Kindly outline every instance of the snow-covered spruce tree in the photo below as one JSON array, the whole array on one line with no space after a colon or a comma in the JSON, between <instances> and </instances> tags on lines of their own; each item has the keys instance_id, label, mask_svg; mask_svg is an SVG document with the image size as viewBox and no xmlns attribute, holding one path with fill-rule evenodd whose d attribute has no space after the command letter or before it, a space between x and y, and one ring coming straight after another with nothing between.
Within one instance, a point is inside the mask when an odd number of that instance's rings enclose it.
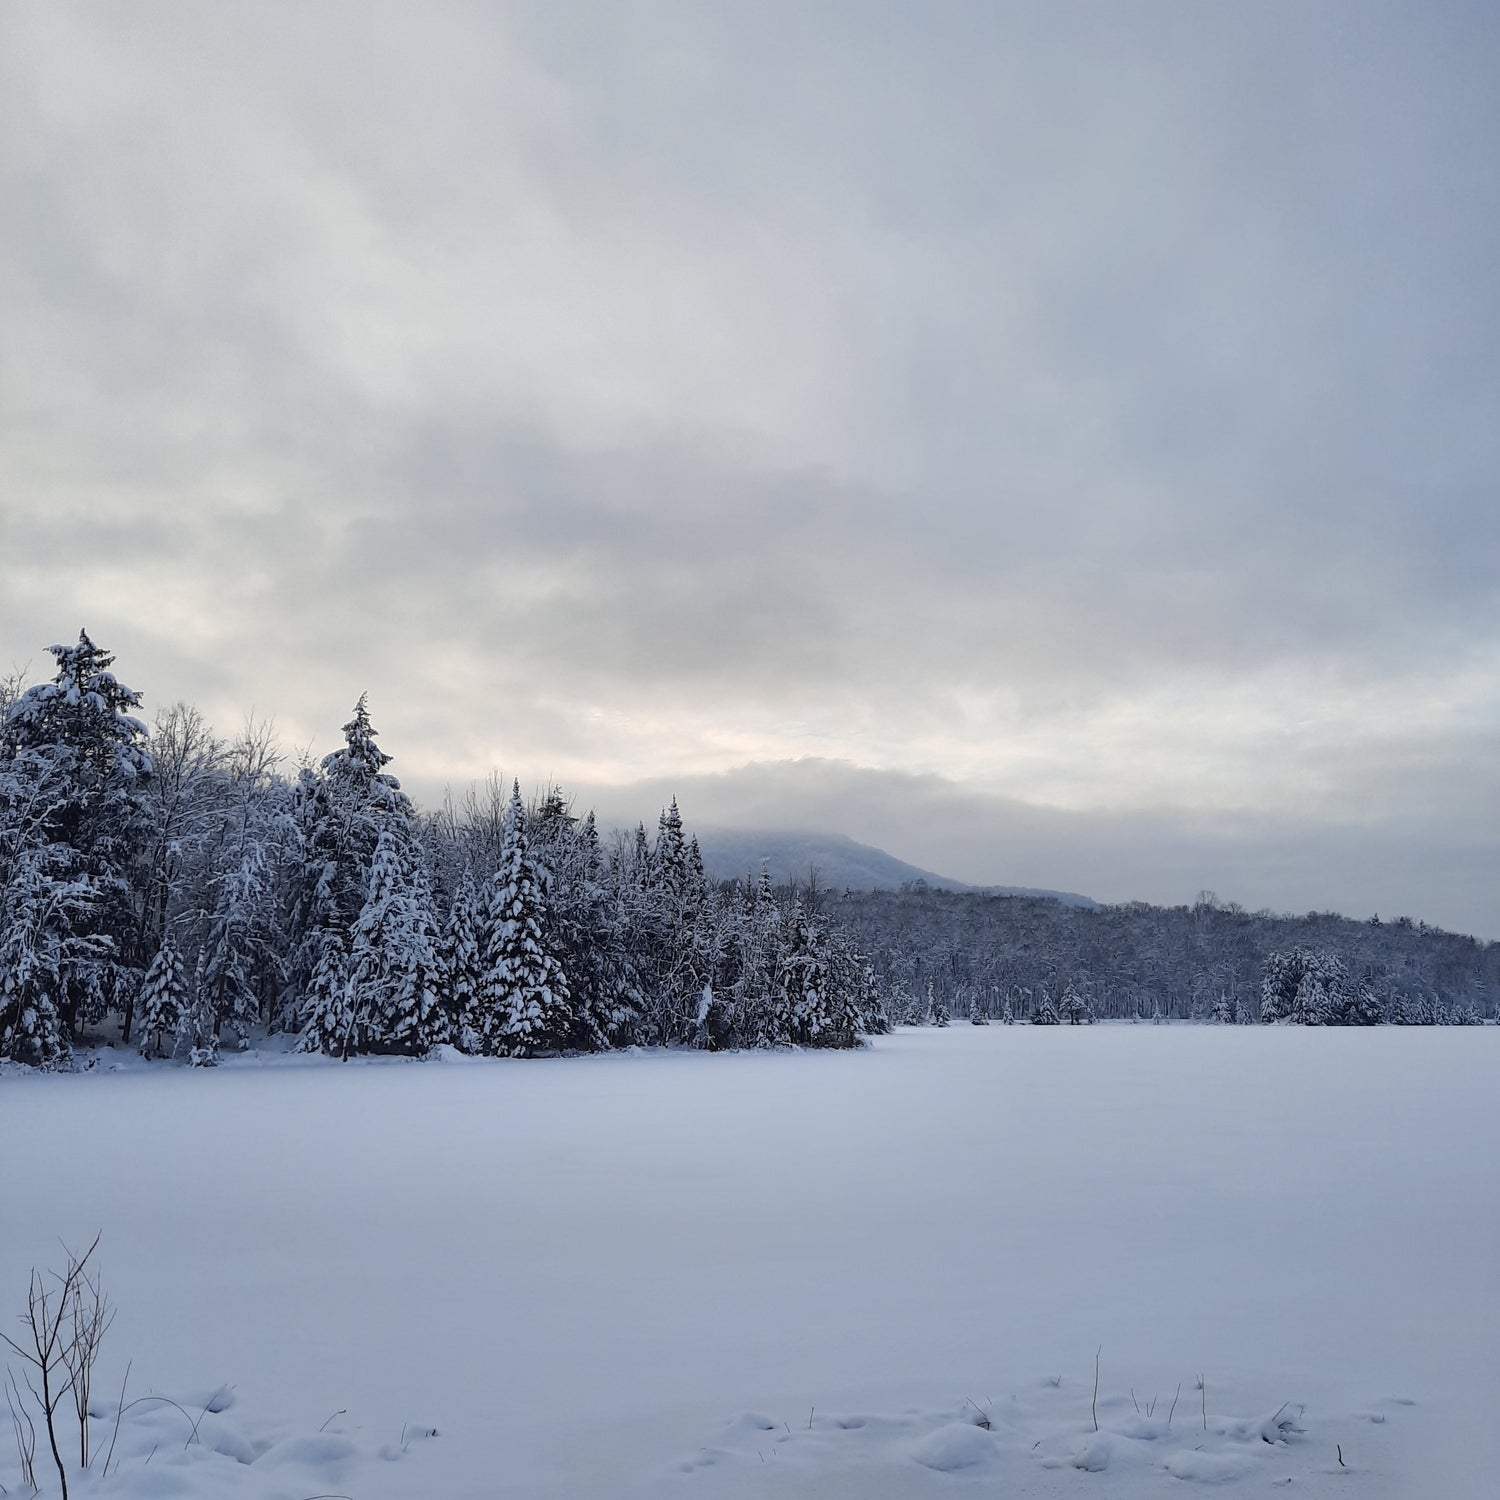
<instances>
[{"instance_id":1,"label":"snow-covered spruce tree","mask_svg":"<svg viewBox=\"0 0 1500 1500\"><path fill-rule=\"evenodd\" d=\"M1093 1016L1087 1003L1070 981L1066 986L1058 1006L1058 1015L1060 1022L1075 1025L1083 1024L1093 1021Z\"/></svg>"},{"instance_id":2,"label":"snow-covered spruce tree","mask_svg":"<svg viewBox=\"0 0 1500 1500\"><path fill-rule=\"evenodd\" d=\"M114 659L81 631L76 647L52 646L56 669L53 681L30 688L12 702L0 727L0 891L19 878L29 887L25 900L40 928L29 943L31 953L48 955L44 968L56 975L48 1002L56 1011L65 1044L86 1024L98 1021L114 995L134 993L143 969L136 894L131 880L144 839L146 823L143 801L151 769L143 724L129 713L141 700L109 670Z\"/></svg>"},{"instance_id":3,"label":"snow-covered spruce tree","mask_svg":"<svg viewBox=\"0 0 1500 1500\"><path fill-rule=\"evenodd\" d=\"M368 711L366 695L361 695L352 720L343 727L345 747L323 758L316 773L305 767L298 784L295 814L301 841L301 877L294 904L293 931L296 947L289 969L293 1000L308 981L321 955L326 934L337 934L348 948L369 891L370 872L381 833L388 825L409 831L413 810L397 779L383 770L392 758L378 747Z\"/></svg>"},{"instance_id":4,"label":"snow-covered spruce tree","mask_svg":"<svg viewBox=\"0 0 1500 1500\"><path fill-rule=\"evenodd\" d=\"M674 795L668 809L663 810L659 819L657 838L652 851L651 864L655 886L680 902L685 897L689 879L689 860L682 819Z\"/></svg>"},{"instance_id":5,"label":"snow-covered spruce tree","mask_svg":"<svg viewBox=\"0 0 1500 1500\"><path fill-rule=\"evenodd\" d=\"M861 1034L886 1034L891 1028L873 967L867 957L837 925L817 929L816 938L827 967L827 1004L820 1037L812 1045L851 1049L862 1045Z\"/></svg>"},{"instance_id":6,"label":"snow-covered spruce tree","mask_svg":"<svg viewBox=\"0 0 1500 1500\"><path fill-rule=\"evenodd\" d=\"M60 1009L65 985L62 971L68 921L53 914L56 907L68 903L71 887L48 868L55 851L47 846L27 848L11 856L7 882L0 890L0 1057L47 1069L65 1062L72 1048ZM93 908L86 885L79 896L79 911L85 915Z\"/></svg>"},{"instance_id":7,"label":"snow-covered spruce tree","mask_svg":"<svg viewBox=\"0 0 1500 1500\"><path fill-rule=\"evenodd\" d=\"M1267 956L1263 970L1261 1021L1309 1025L1373 1024L1379 1017L1379 1007L1366 983L1351 984L1346 967L1336 954L1297 947L1289 953L1275 951Z\"/></svg>"},{"instance_id":8,"label":"snow-covered spruce tree","mask_svg":"<svg viewBox=\"0 0 1500 1500\"><path fill-rule=\"evenodd\" d=\"M737 892L719 904L718 922L708 978L704 986L690 1045L708 1051L726 1050L743 1045L743 987L747 961L742 903Z\"/></svg>"},{"instance_id":9,"label":"snow-covered spruce tree","mask_svg":"<svg viewBox=\"0 0 1500 1500\"><path fill-rule=\"evenodd\" d=\"M449 1020L449 1006L443 991L445 976L441 952L442 940L431 884L419 858L414 858L409 887L410 941L408 949L410 960L403 972L403 985L397 996L395 1014L389 1040L402 1050L420 1056L439 1044L453 1041L454 1033Z\"/></svg>"},{"instance_id":10,"label":"snow-covered spruce tree","mask_svg":"<svg viewBox=\"0 0 1500 1500\"><path fill-rule=\"evenodd\" d=\"M356 1018L356 1052L383 1051L395 1011L396 993L410 958L405 949L409 923L405 903L409 872L409 851L389 826L381 830L373 856L367 894L351 934L348 959L348 985Z\"/></svg>"},{"instance_id":11,"label":"snow-covered spruce tree","mask_svg":"<svg viewBox=\"0 0 1500 1500\"><path fill-rule=\"evenodd\" d=\"M347 955L342 938L336 933L328 933L324 939L323 948L302 1002L302 1024L297 1043L298 1051L321 1053L345 1060L357 1050L359 1026L350 979Z\"/></svg>"},{"instance_id":12,"label":"snow-covered spruce tree","mask_svg":"<svg viewBox=\"0 0 1500 1500\"><path fill-rule=\"evenodd\" d=\"M888 970L886 975L887 993L887 1010L893 1026L919 1024L920 1020L917 1003L911 992L905 975L901 973L892 973Z\"/></svg>"},{"instance_id":13,"label":"snow-covered spruce tree","mask_svg":"<svg viewBox=\"0 0 1500 1500\"><path fill-rule=\"evenodd\" d=\"M1347 998L1347 975L1341 962L1333 955L1317 952L1305 952L1303 956L1303 967L1288 1019L1297 1024L1318 1026L1342 1023Z\"/></svg>"},{"instance_id":14,"label":"snow-covered spruce tree","mask_svg":"<svg viewBox=\"0 0 1500 1500\"><path fill-rule=\"evenodd\" d=\"M740 946L739 974L732 988L731 1027L738 1046L780 1045L788 1041L787 1025L780 1006L779 956L784 922L768 867L764 863L757 878L747 877L738 912L731 915Z\"/></svg>"},{"instance_id":15,"label":"snow-covered spruce tree","mask_svg":"<svg viewBox=\"0 0 1500 1500\"><path fill-rule=\"evenodd\" d=\"M217 1022L211 993L203 981L203 963L201 955L189 996L179 1015L172 1052L173 1057L195 1067L216 1066L218 1058Z\"/></svg>"},{"instance_id":16,"label":"snow-covered spruce tree","mask_svg":"<svg viewBox=\"0 0 1500 1500\"><path fill-rule=\"evenodd\" d=\"M705 927L702 921L708 893L700 859L687 841L675 797L659 818L657 837L644 862L637 858L637 871L644 874L644 882L633 894L631 919L637 935L636 961L651 1010L648 1027L654 1039L671 1045L690 1042L697 1028L696 1018L704 985L710 982L710 959L704 951Z\"/></svg>"},{"instance_id":17,"label":"snow-covered spruce tree","mask_svg":"<svg viewBox=\"0 0 1500 1500\"><path fill-rule=\"evenodd\" d=\"M422 1053L451 1036L440 998L441 977L435 916L426 874L414 865L415 852L405 826L393 821L381 831L374 855L369 892L355 926L349 957L349 985L357 1021L358 1050Z\"/></svg>"},{"instance_id":18,"label":"snow-covered spruce tree","mask_svg":"<svg viewBox=\"0 0 1500 1500\"><path fill-rule=\"evenodd\" d=\"M613 1046L656 1045L669 1040L664 1028L665 1007L656 1001L652 987L659 959L658 905L652 885L649 844L640 825L630 833L616 832L601 871L602 888L597 913L603 953L599 997L608 1014L604 1029Z\"/></svg>"},{"instance_id":19,"label":"snow-covered spruce tree","mask_svg":"<svg viewBox=\"0 0 1500 1500\"><path fill-rule=\"evenodd\" d=\"M640 967L628 931L628 910L620 888L604 861L593 812L588 812L580 828L576 898L570 907L570 924L562 934L565 967L573 987L575 1019L574 1045L585 1049L593 1038L602 1038L604 1047L632 1046L639 1039L645 1006Z\"/></svg>"},{"instance_id":20,"label":"snow-covered spruce tree","mask_svg":"<svg viewBox=\"0 0 1500 1500\"><path fill-rule=\"evenodd\" d=\"M1306 967L1306 954L1298 947L1290 952L1273 952L1267 955L1263 968L1260 1014L1261 1023L1270 1024L1290 1020L1294 1011L1297 993Z\"/></svg>"},{"instance_id":21,"label":"snow-covered spruce tree","mask_svg":"<svg viewBox=\"0 0 1500 1500\"><path fill-rule=\"evenodd\" d=\"M855 988L858 1017L857 1032L867 1035L883 1035L893 1032L892 1008L883 992L874 967L861 951L851 943L847 945L854 958L856 974Z\"/></svg>"},{"instance_id":22,"label":"snow-covered spruce tree","mask_svg":"<svg viewBox=\"0 0 1500 1500\"><path fill-rule=\"evenodd\" d=\"M1060 1024L1058 1013L1049 993L1043 988L1031 1017L1032 1024L1039 1025L1056 1025Z\"/></svg>"},{"instance_id":23,"label":"snow-covered spruce tree","mask_svg":"<svg viewBox=\"0 0 1500 1500\"><path fill-rule=\"evenodd\" d=\"M174 936L169 930L163 937L161 946L147 971L138 999L139 1051L144 1058L159 1058L170 1055L173 1050L179 1021L188 1002L187 983L181 956Z\"/></svg>"},{"instance_id":24,"label":"snow-covered spruce tree","mask_svg":"<svg viewBox=\"0 0 1500 1500\"><path fill-rule=\"evenodd\" d=\"M861 1045L861 1032L867 1029L866 1016L873 1020L872 1032L888 1031L875 988L873 971L862 953L840 933L819 929L813 933L814 948L825 968L825 1000L820 1012L817 1033L810 1038L810 1045L831 1048L853 1048Z\"/></svg>"},{"instance_id":25,"label":"snow-covered spruce tree","mask_svg":"<svg viewBox=\"0 0 1500 1500\"><path fill-rule=\"evenodd\" d=\"M952 1020L945 998L935 993L933 982L929 980L926 993L926 1022L937 1027L947 1027Z\"/></svg>"},{"instance_id":26,"label":"snow-covered spruce tree","mask_svg":"<svg viewBox=\"0 0 1500 1500\"><path fill-rule=\"evenodd\" d=\"M465 1052L477 1054L485 1051L480 1012L483 978L481 951L482 923L478 892L471 874L466 868L460 877L443 935L444 997L448 1012L448 1030L455 1045Z\"/></svg>"},{"instance_id":27,"label":"snow-covered spruce tree","mask_svg":"<svg viewBox=\"0 0 1500 1500\"><path fill-rule=\"evenodd\" d=\"M1348 985L1339 1024L1361 1026L1379 1025L1384 1019L1384 1013L1367 977Z\"/></svg>"},{"instance_id":28,"label":"snow-covered spruce tree","mask_svg":"<svg viewBox=\"0 0 1500 1500\"><path fill-rule=\"evenodd\" d=\"M549 918L527 839L525 810L516 784L509 807L502 864L492 879L484 946L484 1008L499 1022L493 1038L498 1050L509 1056L527 1057L564 1050L572 1027L570 991L565 973L553 947Z\"/></svg>"},{"instance_id":29,"label":"snow-covered spruce tree","mask_svg":"<svg viewBox=\"0 0 1500 1500\"><path fill-rule=\"evenodd\" d=\"M1236 1003L1233 994L1226 992L1221 992L1215 1001L1211 1013L1212 1019L1216 1024L1230 1025L1235 1024L1238 1019Z\"/></svg>"},{"instance_id":30,"label":"snow-covered spruce tree","mask_svg":"<svg viewBox=\"0 0 1500 1500\"><path fill-rule=\"evenodd\" d=\"M573 1021L566 1048L578 1052L600 1051L631 1035L641 1007L624 961L626 953L619 902L606 877L604 858L593 813L578 820L561 789L553 785L527 816L526 831L541 893L549 915L554 948L569 982Z\"/></svg>"},{"instance_id":31,"label":"snow-covered spruce tree","mask_svg":"<svg viewBox=\"0 0 1500 1500\"><path fill-rule=\"evenodd\" d=\"M778 988L770 1039L777 1044L822 1047L853 1046L857 1019L846 997L834 994L835 976L829 961L828 947L820 930L808 917L799 904L794 904L785 932L777 968Z\"/></svg>"},{"instance_id":32,"label":"snow-covered spruce tree","mask_svg":"<svg viewBox=\"0 0 1500 1500\"><path fill-rule=\"evenodd\" d=\"M257 908L262 898L265 874L261 847L250 843L237 864L212 880L212 907L209 913L197 981L205 1001L212 1011L216 1037L226 1026L242 1046L247 1045L250 1032L259 1019L259 1000L252 981L257 959L254 926Z\"/></svg>"}]
</instances>

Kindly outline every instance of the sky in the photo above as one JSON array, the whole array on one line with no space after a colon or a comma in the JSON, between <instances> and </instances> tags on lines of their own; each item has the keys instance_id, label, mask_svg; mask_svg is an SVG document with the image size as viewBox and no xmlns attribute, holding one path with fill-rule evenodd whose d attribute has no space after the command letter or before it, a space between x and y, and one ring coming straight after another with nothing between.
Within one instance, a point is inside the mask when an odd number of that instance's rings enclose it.
<instances>
[{"instance_id":1,"label":"sky","mask_svg":"<svg viewBox=\"0 0 1500 1500\"><path fill-rule=\"evenodd\" d=\"M1107 900L1189 901L1203 888L1256 909L1399 913L1500 939L1500 11L1485 3L984 3L279 3L218 5L9 0L0 25L0 663L46 672L46 647L87 627L152 710L185 698L230 733L250 714L272 716L286 746L330 750L361 691L405 785L426 803L495 769L531 787L555 779L611 816L651 818L672 789L693 821L841 831L959 880L1063 887Z\"/></svg>"}]
</instances>

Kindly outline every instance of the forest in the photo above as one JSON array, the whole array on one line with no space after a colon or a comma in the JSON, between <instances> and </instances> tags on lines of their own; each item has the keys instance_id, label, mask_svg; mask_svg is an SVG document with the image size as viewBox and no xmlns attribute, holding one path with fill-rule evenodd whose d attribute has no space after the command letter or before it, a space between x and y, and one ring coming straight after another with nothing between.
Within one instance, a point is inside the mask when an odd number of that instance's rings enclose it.
<instances>
[{"instance_id":1,"label":"forest","mask_svg":"<svg viewBox=\"0 0 1500 1500\"><path fill-rule=\"evenodd\" d=\"M718 1048L787 1045L849 1047L883 1022L871 968L841 934L761 880L726 888L710 883L674 801L654 831L601 835L592 814L578 817L557 787L529 801L495 781L436 813L420 814L392 775L363 697L343 730L344 746L318 761L287 768L267 726L252 724L233 742L220 739L195 709L179 703L159 712L149 727L133 713L141 699L112 672L113 657L82 632L75 646L53 646L53 680L7 691L0 734L0 1056L34 1066L61 1066L81 1041L110 1039L202 1067L261 1032L294 1035L300 1048L342 1058L365 1053L424 1054L444 1044L472 1054L526 1057L642 1045Z\"/></svg>"},{"instance_id":2,"label":"forest","mask_svg":"<svg viewBox=\"0 0 1500 1500\"><path fill-rule=\"evenodd\" d=\"M176 702L147 723L133 713L142 703L85 631L74 646L53 646L54 678L28 687L12 680L0 701L0 1058L40 1067L65 1066L77 1045L108 1040L201 1067L267 1033L337 1058L373 1053L424 1055L443 1045L474 1055L535 1057L644 1045L718 1050L762 1046L850 1047L895 1023L1022 1021L1045 1024L1128 1018L1331 1024L1473 1024L1495 1013L1500 947L1412 922L1248 913L1205 892L1191 908L1134 903L1085 909L1050 900L929 890L829 892L816 882L776 888L767 873L713 882L673 799L654 829L602 830L555 786L528 799L496 778L425 814L403 792L361 697L334 753L290 766L264 723L222 740L194 708Z\"/></svg>"},{"instance_id":3,"label":"forest","mask_svg":"<svg viewBox=\"0 0 1500 1500\"><path fill-rule=\"evenodd\" d=\"M1191 906L1162 907L1136 902L1087 909L1051 900L945 891L914 886L898 891L845 892L820 903L871 959L895 1021L956 1017L1005 1020L1172 1019L1319 1024L1471 1024L1494 1015L1500 987L1500 945L1434 928L1409 918L1353 920L1328 911L1294 915L1246 911L1205 891Z\"/></svg>"}]
</instances>

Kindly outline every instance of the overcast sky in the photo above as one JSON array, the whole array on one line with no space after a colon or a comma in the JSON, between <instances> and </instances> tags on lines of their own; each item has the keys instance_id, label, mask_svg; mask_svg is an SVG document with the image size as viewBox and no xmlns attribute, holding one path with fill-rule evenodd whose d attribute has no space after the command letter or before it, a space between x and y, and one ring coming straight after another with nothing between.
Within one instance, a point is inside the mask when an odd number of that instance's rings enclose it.
<instances>
[{"instance_id":1,"label":"overcast sky","mask_svg":"<svg viewBox=\"0 0 1500 1500\"><path fill-rule=\"evenodd\" d=\"M45 668L45 647L86 625L153 709L181 696L231 730L250 709L275 716L285 742L329 749L361 690L408 786L425 800L496 767L530 785L554 776L611 811L651 815L665 787L679 787L687 820L833 828L955 877L1180 902L1207 886L1253 907L1403 913L1500 938L1500 11L1491 3L908 3L168 4L10 0L0 11L0 438L0 660Z\"/></svg>"}]
</instances>

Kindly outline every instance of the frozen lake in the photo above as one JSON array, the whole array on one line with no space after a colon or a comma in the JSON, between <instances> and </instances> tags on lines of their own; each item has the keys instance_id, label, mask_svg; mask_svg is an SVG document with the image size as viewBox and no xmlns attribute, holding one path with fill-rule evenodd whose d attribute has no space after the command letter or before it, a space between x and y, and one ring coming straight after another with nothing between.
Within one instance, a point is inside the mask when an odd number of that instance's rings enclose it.
<instances>
[{"instance_id":1,"label":"frozen lake","mask_svg":"<svg viewBox=\"0 0 1500 1500\"><path fill-rule=\"evenodd\" d=\"M234 1417L254 1444L329 1424L351 1444L327 1488L364 1500L390 1497L855 1495L1158 1495L1199 1422L1219 1421L1305 1407L1302 1437L1179 1461L1180 1476L1256 1493L1289 1476L1296 1494L1466 1498L1500 1492L1500 1174L1496 1150L1500 1030L965 1026L895 1034L856 1054L637 1055L531 1062L253 1065L0 1079L0 1266L5 1314L20 1307L26 1269L102 1232L103 1279L119 1310L98 1384L109 1388L132 1358L132 1393L235 1387ZM273 1481L258 1463L201 1464L177 1492L165 1452L149 1466L132 1457L99 1493L310 1496L318 1465ZM1171 1432L1117 1441L1108 1481L1065 1461L1091 1431L1090 1390L1101 1345L1101 1428L1128 1428L1135 1407L1186 1382ZM936 1415L970 1400L998 1417L972 1464L928 1465ZM426 1423L441 1435L385 1462L375 1452ZM823 1430L818 1417L873 1413L861 1428ZM785 1429L732 1424L752 1411Z\"/></svg>"}]
</instances>

